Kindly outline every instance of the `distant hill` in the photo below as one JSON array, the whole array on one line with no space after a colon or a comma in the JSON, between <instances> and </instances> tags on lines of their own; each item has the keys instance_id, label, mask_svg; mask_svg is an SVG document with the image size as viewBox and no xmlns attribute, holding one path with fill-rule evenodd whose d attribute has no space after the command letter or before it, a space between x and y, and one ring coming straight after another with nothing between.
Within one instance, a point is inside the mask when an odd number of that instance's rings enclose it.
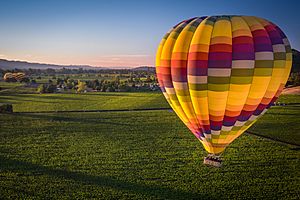
<instances>
[{"instance_id":1,"label":"distant hill","mask_svg":"<svg viewBox=\"0 0 300 200\"><path fill-rule=\"evenodd\" d=\"M155 67L145 66L142 66L134 68L131 70L136 71L144 71L155 72L156 68L155 70Z\"/></svg>"},{"instance_id":2,"label":"distant hill","mask_svg":"<svg viewBox=\"0 0 300 200\"><path fill-rule=\"evenodd\" d=\"M300 72L300 52L298 50L292 49L293 57L292 72Z\"/></svg>"},{"instance_id":3,"label":"distant hill","mask_svg":"<svg viewBox=\"0 0 300 200\"><path fill-rule=\"evenodd\" d=\"M102 67L95 67L87 65L60 65L52 64L36 63L32 63L24 61L14 61L10 60L0 59L0 68L5 69L12 69L16 68L21 69L26 69L30 68L35 69L47 69L45 68L59 69L65 67L65 68L76 69L82 68L87 69L106 69Z\"/></svg>"},{"instance_id":4,"label":"distant hill","mask_svg":"<svg viewBox=\"0 0 300 200\"><path fill-rule=\"evenodd\" d=\"M16 61L12 60L0 59L0 68L3 69L16 69L14 68L23 69L30 69L28 68L37 69L45 69L49 68L56 69L66 68L73 69L79 69L79 68L96 70L115 69L126 69L136 71L146 71L155 72L155 67L143 66L134 68L126 67L117 67L119 66L113 67L98 67L87 65L59 65L53 64L37 63L33 63L25 61Z\"/></svg>"},{"instance_id":5,"label":"distant hill","mask_svg":"<svg viewBox=\"0 0 300 200\"><path fill-rule=\"evenodd\" d=\"M126 67L111 67L107 68L103 67L98 67L86 65L58 65L54 64L36 63L32 63L24 61L17 61L2 59L0 59L0 68L5 69L12 69L16 68L21 69L26 69L30 68L35 69L44 69L49 68L58 69L62 68L77 69L81 68L86 69L100 70L107 69L130 69L134 71L144 71L155 72L155 67L147 66L142 66L134 68ZM293 59L292 72L300 72L300 53L297 49L292 49Z\"/></svg>"}]
</instances>

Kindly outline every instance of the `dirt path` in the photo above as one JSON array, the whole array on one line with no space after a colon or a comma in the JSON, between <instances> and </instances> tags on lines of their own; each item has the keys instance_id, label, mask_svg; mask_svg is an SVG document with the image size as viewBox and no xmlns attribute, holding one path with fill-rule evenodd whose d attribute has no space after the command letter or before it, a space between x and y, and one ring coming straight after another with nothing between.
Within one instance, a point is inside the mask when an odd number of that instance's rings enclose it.
<instances>
[{"instance_id":1,"label":"dirt path","mask_svg":"<svg viewBox=\"0 0 300 200\"><path fill-rule=\"evenodd\" d=\"M300 86L296 86L296 87L285 88L282 93L283 94L293 94L300 95Z\"/></svg>"}]
</instances>

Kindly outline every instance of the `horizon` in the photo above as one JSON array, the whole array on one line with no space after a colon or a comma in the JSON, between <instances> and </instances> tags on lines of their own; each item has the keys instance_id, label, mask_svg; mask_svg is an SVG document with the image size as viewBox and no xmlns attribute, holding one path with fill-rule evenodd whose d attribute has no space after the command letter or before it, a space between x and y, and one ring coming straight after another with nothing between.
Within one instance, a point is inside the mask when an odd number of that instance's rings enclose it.
<instances>
[{"instance_id":1,"label":"horizon","mask_svg":"<svg viewBox=\"0 0 300 200\"><path fill-rule=\"evenodd\" d=\"M128 66L96 66L85 64L58 64L50 63L38 62L22 60L11 60L3 58L0 57L0 61L3 60L3 61L12 62L19 62L31 64L48 65L53 65L61 67L73 67L71 66L78 67L87 67L98 68L115 69L133 69L141 67L147 67L151 68L151 67L155 68L155 66L150 65L146 65ZM1 70L1 66L0 68Z\"/></svg>"},{"instance_id":2,"label":"horizon","mask_svg":"<svg viewBox=\"0 0 300 200\"><path fill-rule=\"evenodd\" d=\"M250 1L246 1L241 4L239 1L221 2L200 2L193 0L178 2L174 4L170 0L149 2L143 1L112 1L108 2L98 1L66 1L62 2L54 0L41 2L33 0L29 1L12 0L3 2L0 11L0 21L3 30L0 39L0 59L59 65L87 65L97 67L127 67L154 66L156 50L163 36L169 29L180 21L197 16L228 14L254 15L270 20L279 26L289 38L292 48L300 51L300 28L296 27L298 18L297 7L298 1L290 1L288 5L284 2L260 1L258 5ZM266 9L270 4L272 8Z\"/></svg>"}]
</instances>

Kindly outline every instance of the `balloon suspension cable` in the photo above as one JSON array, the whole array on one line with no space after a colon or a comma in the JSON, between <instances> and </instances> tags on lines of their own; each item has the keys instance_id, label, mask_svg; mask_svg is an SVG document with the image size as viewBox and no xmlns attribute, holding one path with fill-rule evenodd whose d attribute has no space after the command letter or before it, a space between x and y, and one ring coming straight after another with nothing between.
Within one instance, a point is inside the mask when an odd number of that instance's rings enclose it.
<instances>
[{"instance_id":1,"label":"balloon suspension cable","mask_svg":"<svg viewBox=\"0 0 300 200\"><path fill-rule=\"evenodd\" d=\"M209 154L205 157L204 158L203 164L215 167L221 167L222 165L221 154Z\"/></svg>"}]
</instances>

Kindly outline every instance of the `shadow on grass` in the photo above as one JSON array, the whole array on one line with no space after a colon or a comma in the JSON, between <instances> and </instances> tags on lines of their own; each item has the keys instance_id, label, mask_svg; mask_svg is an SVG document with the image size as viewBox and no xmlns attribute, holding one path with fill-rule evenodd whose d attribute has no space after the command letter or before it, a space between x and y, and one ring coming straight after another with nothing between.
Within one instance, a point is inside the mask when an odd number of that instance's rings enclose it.
<instances>
[{"instance_id":1,"label":"shadow on grass","mask_svg":"<svg viewBox=\"0 0 300 200\"><path fill-rule=\"evenodd\" d=\"M96 176L83 173L79 172L74 172L62 169L56 169L27 162L10 159L0 155L0 171L18 172L21 176L23 172L27 177L29 172L33 176L42 174L54 177L58 177L75 181L84 184L90 184L101 187L108 187L112 189L130 192L143 195L150 196L161 199L210 199L208 195L203 195L191 192L184 191L171 188L162 187L155 185L147 185L138 183L128 182L124 180L119 180L116 178L108 176ZM1 178L5 180L4 176Z\"/></svg>"}]
</instances>

